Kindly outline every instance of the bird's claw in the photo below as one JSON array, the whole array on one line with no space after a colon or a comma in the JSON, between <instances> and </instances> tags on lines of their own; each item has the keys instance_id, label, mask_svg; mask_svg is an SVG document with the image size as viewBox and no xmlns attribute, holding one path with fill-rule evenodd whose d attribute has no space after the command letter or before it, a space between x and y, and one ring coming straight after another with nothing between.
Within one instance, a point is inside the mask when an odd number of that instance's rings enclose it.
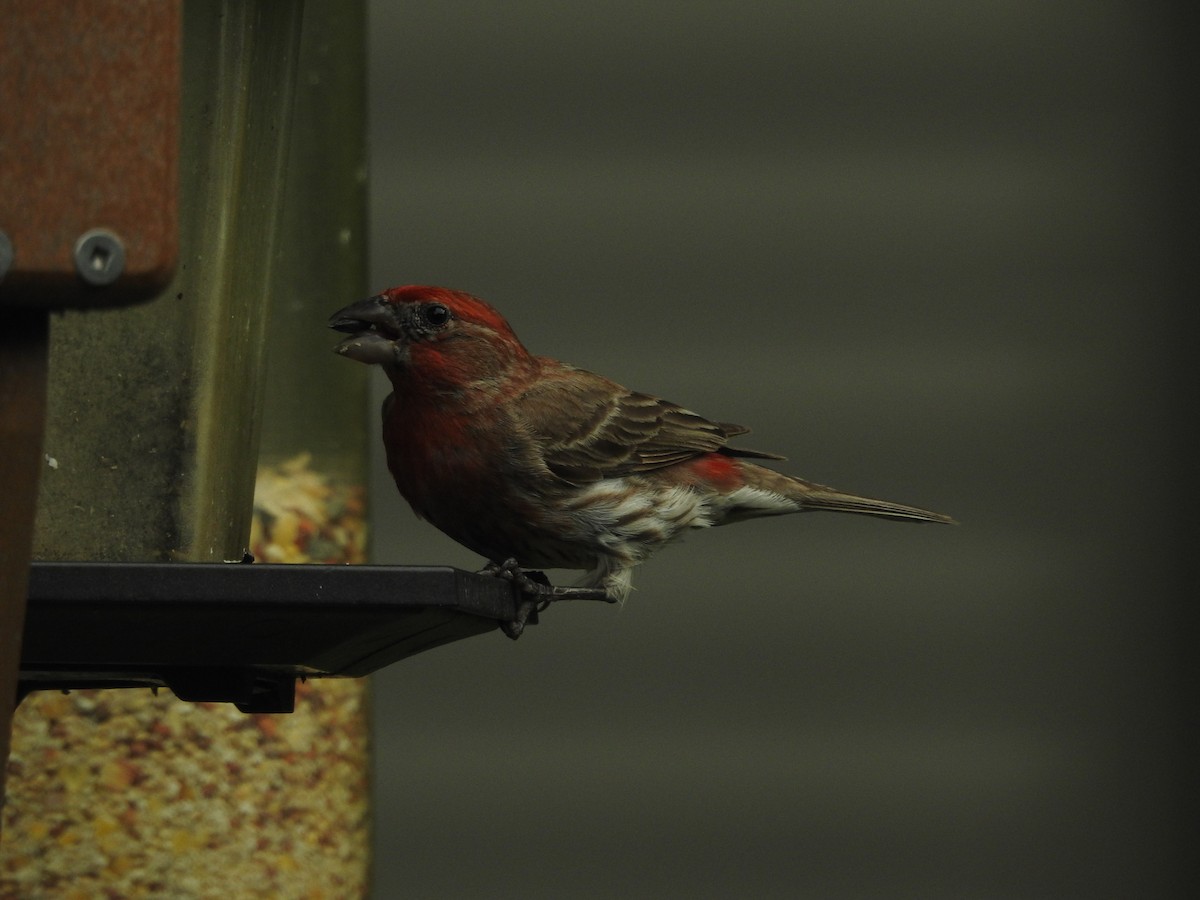
<instances>
[{"instance_id":1,"label":"bird's claw","mask_svg":"<svg viewBox=\"0 0 1200 900\"><path fill-rule=\"evenodd\" d=\"M499 623L501 628L507 636L514 640L519 638L527 624L537 624L539 613L543 611L553 602L561 600L592 600L612 603L617 602L602 588L552 586L543 572L522 570L515 559L510 558L501 563L489 563L480 573L502 578L511 582L521 594L513 621Z\"/></svg>"}]
</instances>

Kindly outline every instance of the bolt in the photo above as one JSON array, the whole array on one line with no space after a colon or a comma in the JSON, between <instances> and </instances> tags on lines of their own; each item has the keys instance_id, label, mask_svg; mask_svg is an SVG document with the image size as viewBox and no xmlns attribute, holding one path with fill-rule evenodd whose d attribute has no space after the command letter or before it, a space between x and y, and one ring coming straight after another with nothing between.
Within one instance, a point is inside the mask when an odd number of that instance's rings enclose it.
<instances>
[{"instance_id":1,"label":"bolt","mask_svg":"<svg viewBox=\"0 0 1200 900\"><path fill-rule=\"evenodd\" d=\"M2 282L13 262L14 252L12 242L4 231L0 230L0 280Z\"/></svg>"},{"instance_id":2,"label":"bolt","mask_svg":"<svg viewBox=\"0 0 1200 900\"><path fill-rule=\"evenodd\" d=\"M85 233L77 240L74 250L74 261L79 276L87 283L94 286L104 286L113 283L120 275L124 268L125 252L123 244L118 236L112 232L104 229L94 229Z\"/></svg>"}]
</instances>

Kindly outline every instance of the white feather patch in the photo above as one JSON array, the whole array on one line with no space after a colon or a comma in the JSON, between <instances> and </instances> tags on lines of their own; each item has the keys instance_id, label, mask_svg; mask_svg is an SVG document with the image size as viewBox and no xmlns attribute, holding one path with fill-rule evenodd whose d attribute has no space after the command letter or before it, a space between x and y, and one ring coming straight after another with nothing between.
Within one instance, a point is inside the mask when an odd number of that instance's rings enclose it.
<instances>
[{"instance_id":1,"label":"white feather patch","mask_svg":"<svg viewBox=\"0 0 1200 900\"><path fill-rule=\"evenodd\" d=\"M773 491L747 485L728 493L714 495L711 499L713 524L724 524L759 517L795 513L801 509L801 505L795 500Z\"/></svg>"},{"instance_id":2,"label":"white feather patch","mask_svg":"<svg viewBox=\"0 0 1200 900\"><path fill-rule=\"evenodd\" d=\"M774 492L745 485L727 493L684 486L659 486L643 483L632 490L628 482L621 479L606 479L584 488L568 504L568 517L574 533L569 538L597 548L597 563L582 582L590 586L603 586L611 597L622 603L631 591L631 568L688 529L704 528L742 519L796 512L800 507L795 501Z\"/></svg>"}]
</instances>

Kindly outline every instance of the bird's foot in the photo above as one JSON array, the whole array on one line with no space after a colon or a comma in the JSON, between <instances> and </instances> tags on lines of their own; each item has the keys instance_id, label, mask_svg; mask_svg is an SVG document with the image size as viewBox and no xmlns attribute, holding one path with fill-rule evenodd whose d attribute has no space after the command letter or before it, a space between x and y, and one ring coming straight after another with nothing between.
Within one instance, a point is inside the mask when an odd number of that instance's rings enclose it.
<instances>
[{"instance_id":1,"label":"bird's foot","mask_svg":"<svg viewBox=\"0 0 1200 900\"><path fill-rule=\"evenodd\" d=\"M552 602L563 600L589 600L616 603L604 588L552 586L543 572L522 570L515 559L510 558L501 563L490 563L480 572L510 581L520 592L516 618L509 622L501 622L501 628L507 636L514 640L519 638L527 624L536 624L540 612L545 610Z\"/></svg>"}]
</instances>

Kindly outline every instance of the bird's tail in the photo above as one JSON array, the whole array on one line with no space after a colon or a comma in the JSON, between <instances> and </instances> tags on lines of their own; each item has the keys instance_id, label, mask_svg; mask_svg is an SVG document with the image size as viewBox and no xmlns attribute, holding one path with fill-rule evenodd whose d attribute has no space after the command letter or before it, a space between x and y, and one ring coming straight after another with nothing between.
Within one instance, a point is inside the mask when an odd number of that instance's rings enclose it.
<instances>
[{"instance_id":1,"label":"bird's tail","mask_svg":"<svg viewBox=\"0 0 1200 900\"><path fill-rule=\"evenodd\" d=\"M713 499L712 524L725 524L753 518L809 511L826 511L850 513L907 521L958 524L952 517L918 507L851 494L758 465L738 460L737 470L740 477L735 486L726 489Z\"/></svg>"},{"instance_id":2,"label":"bird's tail","mask_svg":"<svg viewBox=\"0 0 1200 900\"><path fill-rule=\"evenodd\" d=\"M861 514L891 519L949 524L957 524L956 520L947 515L908 505L850 494L826 486L804 481L794 477L788 477L794 486L791 496L800 503L802 511L815 510Z\"/></svg>"}]
</instances>

